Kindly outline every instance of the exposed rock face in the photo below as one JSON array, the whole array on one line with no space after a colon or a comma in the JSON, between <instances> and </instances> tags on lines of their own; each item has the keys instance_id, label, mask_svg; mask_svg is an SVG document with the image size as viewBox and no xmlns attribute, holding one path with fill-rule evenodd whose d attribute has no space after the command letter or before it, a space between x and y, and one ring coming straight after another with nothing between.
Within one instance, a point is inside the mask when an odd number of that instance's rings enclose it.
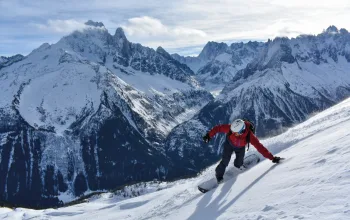
<instances>
[{"instance_id":1,"label":"exposed rock face","mask_svg":"<svg viewBox=\"0 0 350 220\"><path fill-rule=\"evenodd\" d=\"M0 59L0 69L5 68L3 67L9 66L14 63L22 60L23 58L24 60L24 56L22 55L19 54L15 55L11 57L5 57L1 56Z\"/></svg>"}]
</instances>

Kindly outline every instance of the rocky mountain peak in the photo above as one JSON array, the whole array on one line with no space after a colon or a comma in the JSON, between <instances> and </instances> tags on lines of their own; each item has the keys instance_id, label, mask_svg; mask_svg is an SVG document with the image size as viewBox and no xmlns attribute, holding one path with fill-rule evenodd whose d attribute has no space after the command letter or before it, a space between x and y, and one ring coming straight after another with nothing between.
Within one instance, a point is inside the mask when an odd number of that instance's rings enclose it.
<instances>
[{"instance_id":1,"label":"rocky mountain peak","mask_svg":"<svg viewBox=\"0 0 350 220\"><path fill-rule=\"evenodd\" d=\"M16 54L16 55L9 57L0 56L0 69L6 66L8 66L16 62L20 61L25 58L24 56L20 54Z\"/></svg>"},{"instance_id":2,"label":"rocky mountain peak","mask_svg":"<svg viewBox=\"0 0 350 220\"><path fill-rule=\"evenodd\" d=\"M339 32L337 27L333 25L330 26L323 32L331 34L338 33Z\"/></svg>"},{"instance_id":3,"label":"rocky mountain peak","mask_svg":"<svg viewBox=\"0 0 350 220\"><path fill-rule=\"evenodd\" d=\"M231 49L236 50L241 48L244 47L244 43L242 42L238 42L240 43L232 43L230 46Z\"/></svg>"},{"instance_id":4,"label":"rocky mountain peak","mask_svg":"<svg viewBox=\"0 0 350 220\"><path fill-rule=\"evenodd\" d=\"M209 60L213 59L219 54L224 52L228 49L228 45L225 43L219 43L210 41L210 42L207 43L198 57L204 60Z\"/></svg>"},{"instance_id":5,"label":"rocky mountain peak","mask_svg":"<svg viewBox=\"0 0 350 220\"><path fill-rule=\"evenodd\" d=\"M342 34L349 34L349 33L346 29L342 28L338 31Z\"/></svg>"},{"instance_id":6,"label":"rocky mountain peak","mask_svg":"<svg viewBox=\"0 0 350 220\"><path fill-rule=\"evenodd\" d=\"M129 50L127 49L130 45L130 44L125 35L124 30L120 27L119 26L116 30L115 35L114 33L114 38L116 41L119 48L124 48L124 50Z\"/></svg>"},{"instance_id":7,"label":"rocky mountain peak","mask_svg":"<svg viewBox=\"0 0 350 220\"><path fill-rule=\"evenodd\" d=\"M285 44L289 42L291 40L287 37L277 37L271 42L274 44Z\"/></svg>"},{"instance_id":8,"label":"rocky mountain peak","mask_svg":"<svg viewBox=\"0 0 350 220\"><path fill-rule=\"evenodd\" d=\"M160 46L159 46L156 51L156 52L165 57L169 59L173 59L171 55Z\"/></svg>"},{"instance_id":9,"label":"rocky mountain peak","mask_svg":"<svg viewBox=\"0 0 350 220\"><path fill-rule=\"evenodd\" d=\"M9 59L7 57L1 56L0 57L0 64L5 62Z\"/></svg>"},{"instance_id":10,"label":"rocky mountain peak","mask_svg":"<svg viewBox=\"0 0 350 220\"><path fill-rule=\"evenodd\" d=\"M124 30L120 27L119 26L116 30L115 35L114 36L119 39L125 39L126 40L127 39L125 35Z\"/></svg>"}]
</instances>

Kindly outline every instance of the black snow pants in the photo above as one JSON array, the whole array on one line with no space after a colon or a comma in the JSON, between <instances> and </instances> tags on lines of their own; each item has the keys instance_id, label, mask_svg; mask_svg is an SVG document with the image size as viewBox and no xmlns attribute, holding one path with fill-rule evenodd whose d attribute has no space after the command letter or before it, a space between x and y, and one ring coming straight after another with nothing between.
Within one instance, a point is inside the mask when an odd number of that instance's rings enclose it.
<instances>
[{"instance_id":1,"label":"black snow pants","mask_svg":"<svg viewBox=\"0 0 350 220\"><path fill-rule=\"evenodd\" d=\"M224 147L222 155L222 159L218 166L217 166L215 170L216 172L216 176L219 177L223 177L224 174L226 169L230 161L232 153L235 152L236 157L234 161L234 166L238 168L239 168L243 165L245 152L245 147L239 147L233 146L227 139L224 144Z\"/></svg>"}]
</instances>

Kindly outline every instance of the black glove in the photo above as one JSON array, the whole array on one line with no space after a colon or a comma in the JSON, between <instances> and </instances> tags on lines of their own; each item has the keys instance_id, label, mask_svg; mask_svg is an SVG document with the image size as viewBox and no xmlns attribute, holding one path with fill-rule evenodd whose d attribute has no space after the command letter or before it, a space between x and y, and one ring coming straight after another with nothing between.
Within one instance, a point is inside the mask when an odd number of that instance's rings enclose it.
<instances>
[{"instance_id":1,"label":"black glove","mask_svg":"<svg viewBox=\"0 0 350 220\"><path fill-rule=\"evenodd\" d=\"M206 144L207 143L209 142L211 138L210 137L208 132L203 138L203 140Z\"/></svg>"},{"instance_id":2,"label":"black glove","mask_svg":"<svg viewBox=\"0 0 350 220\"><path fill-rule=\"evenodd\" d=\"M276 156L274 156L272 162L275 163L279 163L281 159L280 157Z\"/></svg>"}]
</instances>

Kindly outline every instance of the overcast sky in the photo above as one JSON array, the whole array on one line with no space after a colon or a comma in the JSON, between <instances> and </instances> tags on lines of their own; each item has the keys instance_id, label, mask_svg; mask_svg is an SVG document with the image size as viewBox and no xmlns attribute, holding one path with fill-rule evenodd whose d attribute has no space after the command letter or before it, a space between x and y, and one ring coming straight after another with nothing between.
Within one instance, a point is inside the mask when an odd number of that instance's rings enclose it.
<instances>
[{"instance_id":1,"label":"overcast sky","mask_svg":"<svg viewBox=\"0 0 350 220\"><path fill-rule=\"evenodd\" d=\"M350 0L214 0L170 0L83 0L0 0L0 55L7 56L13 55L18 53L26 55L43 43L55 43L62 37L77 29L81 28L84 22L90 19L102 22L112 35L118 26L123 28L129 41L154 48L161 46L171 53L177 52L182 55L197 55L208 41L226 42L227 43L252 40L265 41L269 38L280 36L294 37L300 34L318 34L331 25L350 30Z\"/></svg>"}]
</instances>

